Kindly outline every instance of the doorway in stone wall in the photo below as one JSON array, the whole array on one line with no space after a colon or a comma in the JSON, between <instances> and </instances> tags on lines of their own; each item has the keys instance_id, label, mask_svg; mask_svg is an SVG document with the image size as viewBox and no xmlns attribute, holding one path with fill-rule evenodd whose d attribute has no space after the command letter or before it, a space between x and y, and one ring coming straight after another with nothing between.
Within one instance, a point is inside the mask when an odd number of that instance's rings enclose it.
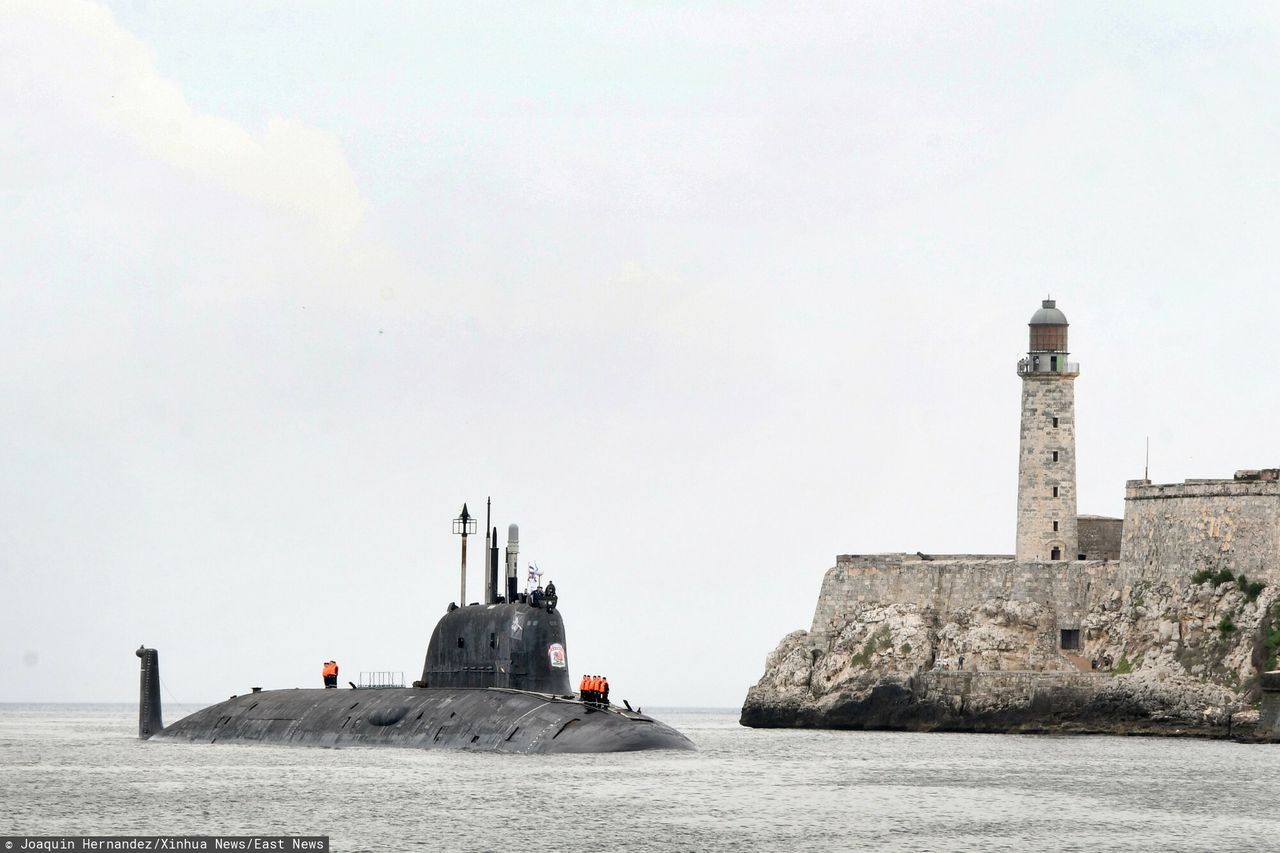
<instances>
[{"instance_id":1,"label":"doorway in stone wall","mask_svg":"<svg viewBox=\"0 0 1280 853\"><path fill-rule=\"evenodd\" d=\"M1080 650L1080 629L1060 629L1060 648L1064 650Z\"/></svg>"}]
</instances>

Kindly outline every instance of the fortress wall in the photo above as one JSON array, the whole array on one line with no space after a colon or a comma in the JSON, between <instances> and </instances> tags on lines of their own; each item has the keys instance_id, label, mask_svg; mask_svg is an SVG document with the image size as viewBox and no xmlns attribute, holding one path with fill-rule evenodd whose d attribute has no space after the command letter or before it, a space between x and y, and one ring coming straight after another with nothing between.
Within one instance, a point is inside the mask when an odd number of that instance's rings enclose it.
<instances>
[{"instance_id":1,"label":"fortress wall","mask_svg":"<svg viewBox=\"0 0 1280 853\"><path fill-rule=\"evenodd\" d=\"M1280 481L1274 480L1208 480L1165 485L1128 481L1119 560L1019 562L1005 555L935 555L930 559L908 554L842 555L825 575L810 632L824 635L861 605L913 603L942 613L973 608L993 599L1033 602L1053 607L1059 627L1074 628L1089 609L1102 603L1114 593L1144 582L1164 582L1184 588L1196 571L1222 569L1280 586Z\"/></svg>"},{"instance_id":2,"label":"fortress wall","mask_svg":"<svg viewBox=\"0 0 1280 853\"><path fill-rule=\"evenodd\" d=\"M1090 608L1100 605L1115 593L1142 582L1163 580L1164 565L1136 566L1105 560L1020 563L1007 557L996 558L986 555L936 557L931 561L903 554L843 555L837 558L837 565L827 571L809 632L824 637L844 623L848 614L864 605L913 603L942 613L975 608L994 599L1034 602L1053 608L1059 628L1077 628Z\"/></svg>"},{"instance_id":3,"label":"fortress wall","mask_svg":"<svg viewBox=\"0 0 1280 853\"><path fill-rule=\"evenodd\" d=\"M1123 519L1092 516L1081 516L1077 518L1078 553L1086 555L1086 559L1103 559L1118 560L1121 555L1122 533Z\"/></svg>"},{"instance_id":4,"label":"fortress wall","mask_svg":"<svg viewBox=\"0 0 1280 853\"><path fill-rule=\"evenodd\" d=\"M1280 583L1280 482L1223 480L1189 481L1179 484L1153 485L1142 479L1127 482L1121 560L1127 565L1148 567L1187 583L1196 570L1223 570L1272 583Z\"/></svg>"},{"instance_id":5,"label":"fortress wall","mask_svg":"<svg viewBox=\"0 0 1280 853\"><path fill-rule=\"evenodd\" d=\"M958 709L963 707L978 708L985 706L1031 704L1039 694L1047 693L1059 699L1071 697L1084 702L1111 676L1097 673L1008 671L962 672L931 671L919 674L923 696L940 700Z\"/></svg>"}]
</instances>

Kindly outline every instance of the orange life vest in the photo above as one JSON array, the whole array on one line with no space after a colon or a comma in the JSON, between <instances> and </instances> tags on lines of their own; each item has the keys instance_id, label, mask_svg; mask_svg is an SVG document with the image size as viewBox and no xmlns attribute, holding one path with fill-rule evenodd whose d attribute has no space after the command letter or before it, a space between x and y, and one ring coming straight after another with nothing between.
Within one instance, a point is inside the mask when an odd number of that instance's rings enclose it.
<instances>
[{"instance_id":1,"label":"orange life vest","mask_svg":"<svg viewBox=\"0 0 1280 853\"><path fill-rule=\"evenodd\" d=\"M584 693L590 689L589 684L589 677L585 674L580 681L579 692Z\"/></svg>"},{"instance_id":2,"label":"orange life vest","mask_svg":"<svg viewBox=\"0 0 1280 853\"><path fill-rule=\"evenodd\" d=\"M338 675L338 666L335 661L325 662L322 673L323 677L336 676Z\"/></svg>"}]
</instances>

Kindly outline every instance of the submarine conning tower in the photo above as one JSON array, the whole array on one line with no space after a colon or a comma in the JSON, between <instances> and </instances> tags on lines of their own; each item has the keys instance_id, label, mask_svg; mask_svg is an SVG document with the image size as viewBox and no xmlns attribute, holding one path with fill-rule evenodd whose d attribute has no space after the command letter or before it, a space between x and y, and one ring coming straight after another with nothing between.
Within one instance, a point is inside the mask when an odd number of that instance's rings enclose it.
<instances>
[{"instance_id":1,"label":"submarine conning tower","mask_svg":"<svg viewBox=\"0 0 1280 853\"><path fill-rule=\"evenodd\" d=\"M484 604L450 605L431 635L421 680L414 683L417 688L504 688L572 697L573 693L568 674L565 632L552 585L544 594L542 587L527 595L517 593L517 570L519 550L519 526L509 525L506 561L506 597L499 595L497 530L486 516L486 599ZM465 591L466 533L470 530L465 503L461 517L454 520L455 532L463 533L463 587Z\"/></svg>"},{"instance_id":2,"label":"submarine conning tower","mask_svg":"<svg viewBox=\"0 0 1280 853\"><path fill-rule=\"evenodd\" d=\"M434 688L482 688L497 687L568 696L573 694L568 673L565 630L559 611L552 606L514 602L453 608L441 618L431 637L421 680L414 686Z\"/></svg>"}]
</instances>

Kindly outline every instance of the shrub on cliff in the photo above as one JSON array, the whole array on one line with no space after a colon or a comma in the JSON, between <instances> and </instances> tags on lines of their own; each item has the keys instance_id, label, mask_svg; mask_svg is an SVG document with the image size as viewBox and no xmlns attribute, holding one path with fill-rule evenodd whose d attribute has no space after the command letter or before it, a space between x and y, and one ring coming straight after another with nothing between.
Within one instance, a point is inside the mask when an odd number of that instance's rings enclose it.
<instances>
[{"instance_id":1,"label":"shrub on cliff","mask_svg":"<svg viewBox=\"0 0 1280 853\"><path fill-rule=\"evenodd\" d=\"M1277 651L1280 650L1280 628L1275 628L1267 631L1264 641L1266 656L1264 667L1264 671L1274 671L1277 667Z\"/></svg>"},{"instance_id":2,"label":"shrub on cliff","mask_svg":"<svg viewBox=\"0 0 1280 853\"><path fill-rule=\"evenodd\" d=\"M1267 672L1276 670L1278 665L1277 657L1280 653L1280 601L1272 604L1262 621L1260 626L1263 646L1261 653L1263 659L1261 671Z\"/></svg>"},{"instance_id":3,"label":"shrub on cliff","mask_svg":"<svg viewBox=\"0 0 1280 853\"><path fill-rule=\"evenodd\" d=\"M1266 585L1265 582L1259 581L1250 582L1246 576L1242 572L1236 580L1239 590L1245 595L1246 601L1251 602L1255 601Z\"/></svg>"},{"instance_id":4,"label":"shrub on cliff","mask_svg":"<svg viewBox=\"0 0 1280 853\"><path fill-rule=\"evenodd\" d=\"M1235 631L1237 627L1232 619L1230 615L1224 615L1218 625L1218 629L1224 638L1229 634Z\"/></svg>"},{"instance_id":5,"label":"shrub on cliff","mask_svg":"<svg viewBox=\"0 0 1280 853\"><path fill-rule=\"evenodd\" d=\"M1205 569L1195 572L1192 577L1192 583L1197 585L1209 582L1215 588L1224 583L1232 582L1237 580L1230 570L1224 568L1216 573L1209 569ZM1246 580L1242 574L1240 580L1242 584Z\"/></svg>"}]
</instances>

